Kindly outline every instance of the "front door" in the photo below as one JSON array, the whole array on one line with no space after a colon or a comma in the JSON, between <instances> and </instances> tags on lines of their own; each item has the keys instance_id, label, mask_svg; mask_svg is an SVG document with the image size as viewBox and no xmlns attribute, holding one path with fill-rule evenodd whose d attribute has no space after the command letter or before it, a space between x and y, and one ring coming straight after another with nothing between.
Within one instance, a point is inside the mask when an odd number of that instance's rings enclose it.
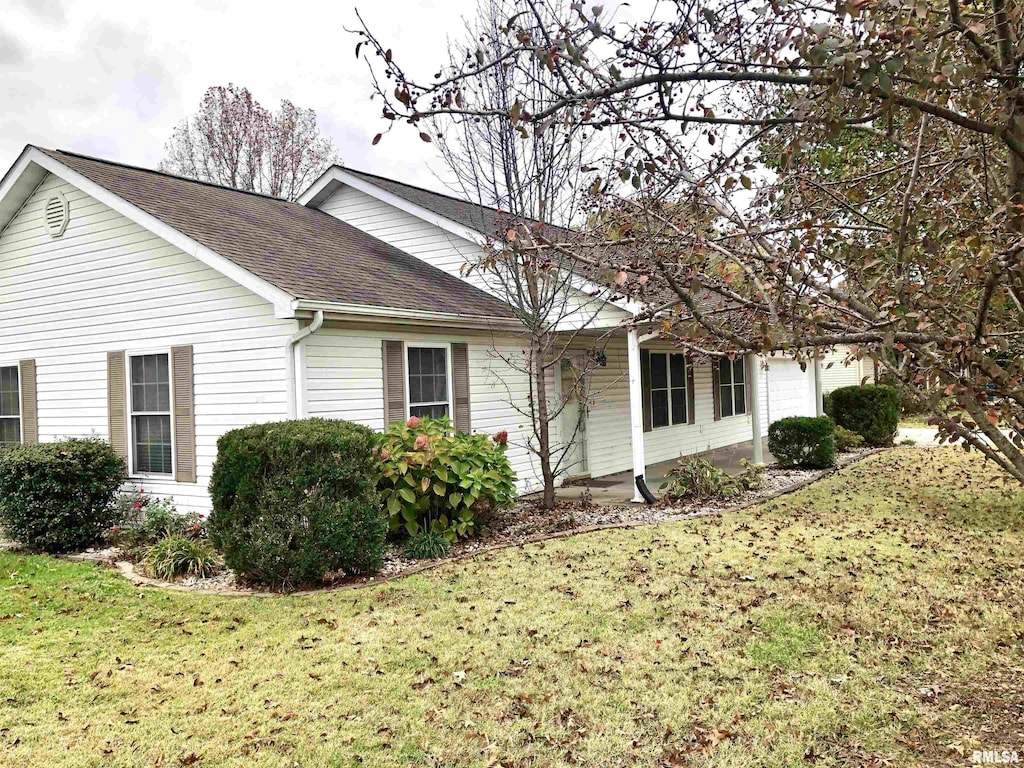
<instances>
[{"instance_id":1,"label":"front door","mask_svg":"<svg viewBox=\"0 0 1024 768\"><path fill-rule=\"evenodd\" d=\"M579 372L572 366L562 368L561 390L566 402L560 416L559 431L564 449L560 469L563 477L570 478L587 474L586 447L586 407L581 402L580 392L585 390L585 379L581 381Z\"/></svg>"}]
</instances>

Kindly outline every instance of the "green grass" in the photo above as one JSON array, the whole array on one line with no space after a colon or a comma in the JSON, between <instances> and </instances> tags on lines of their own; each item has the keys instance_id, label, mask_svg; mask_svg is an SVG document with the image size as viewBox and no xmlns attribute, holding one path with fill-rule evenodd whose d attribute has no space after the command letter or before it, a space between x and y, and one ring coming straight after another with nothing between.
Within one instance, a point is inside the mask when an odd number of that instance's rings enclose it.
<instances>
[{"instance_id":1,"label":"green grass","mask_svg":"<svg viewBox=\"0 0 1024 768\"><path fill-rule=\"evenodd\" d=\"M978 459L949 449L886 452L787 498L736 514L640 529L604 532L494 553L365 590L266 599L201 596L133 587L107 569L37 556L0 554L0 764L7 766L342 766L763 765L964 764L963 748L1020 748L1019 729L1006 716L1019 702L1024 620L1024 493Z\"/></svg>"}]
</instances>

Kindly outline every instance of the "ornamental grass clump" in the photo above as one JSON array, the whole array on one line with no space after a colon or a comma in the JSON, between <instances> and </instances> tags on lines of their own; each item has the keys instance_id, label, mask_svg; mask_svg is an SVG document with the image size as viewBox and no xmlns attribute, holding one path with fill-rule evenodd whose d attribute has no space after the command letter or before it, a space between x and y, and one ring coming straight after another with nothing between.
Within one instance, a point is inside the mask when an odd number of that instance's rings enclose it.
<instances>
[{"instance_id":1,"label":"ornamental grass clump","mask_svg":"<svg viewBox=\"0 0 1024 768\"><path fill-rule=\"evenodd\" d=\"M379 439L375 451L380 469L378 488L388 513L391 531L405 530L412 538L424 530L440 534L451 542L475 532L478 514L512 502L514 497L516 477L506 455L508 436L505 430L492 436L476 434L455 433L448 418L412 418L407 421L391 424Z\"/></svg>"}]
</instances>

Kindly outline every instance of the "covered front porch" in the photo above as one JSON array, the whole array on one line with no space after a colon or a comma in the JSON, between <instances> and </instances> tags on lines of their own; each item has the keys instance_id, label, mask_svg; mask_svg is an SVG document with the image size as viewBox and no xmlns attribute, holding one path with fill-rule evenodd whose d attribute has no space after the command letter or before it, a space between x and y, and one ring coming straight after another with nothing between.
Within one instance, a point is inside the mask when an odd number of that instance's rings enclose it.
<instances>
[{"instance_id":1,"label":"covered front porch","mask_svg":"<svg viewBox=\"0 0 1024 768\"><path fill-rule=\"evenodd\" d=\"M616 505L635 501L636 489L632 472L624 471L600 477L572 481L559 487L556 491L556 499L569 501L578 499L585 490L589 489L593 504ZM753 440L719 448L693 455L709 460L732 475L742 470L742 461L755 462L755 454ZM645 469L645 477L648 487L655 495L659 495L658 489L668 472L677 464L678 458L647 465ZM768 451L766 437L762 441L759 462L771 463L775 460Z\"/></svg>"}]
</instances>

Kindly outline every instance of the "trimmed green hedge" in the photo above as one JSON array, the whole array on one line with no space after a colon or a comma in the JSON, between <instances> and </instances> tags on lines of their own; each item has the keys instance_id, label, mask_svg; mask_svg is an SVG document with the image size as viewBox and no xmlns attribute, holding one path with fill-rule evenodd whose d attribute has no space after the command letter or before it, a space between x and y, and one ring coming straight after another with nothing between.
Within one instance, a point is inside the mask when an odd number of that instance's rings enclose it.
<instances>
[{"instance_id":1,"label":"trimmed green hedge","mask_svg":"<svg viewBox=\"0 0 1024 768\"><path fill-rule=\"evenodd\" d=\"M340 420L310 419L256 425L228 432L218 440L218 455L209 485L214 507L208 525L210 539L223 554L226 564L245 580L287 588L317 582L330 572L363 573L377 571L381 567L388 522L375 486L379 470L372 452L377 438L370 428Z\"/></svg>"},{"instance_id":2,"label":"trimmed green hedge","mask_svg":"<svg viewBox=\"0 0 1024 768\"><path fill-rule=\"evenodd\" d=\"M835 425L828 416L821 417L787 417L774 422L770 425L768 435L770 452L783 467L826 468L835 466L836 454L834 438Z\"/></svg>"},{"instance_id":3,"label":"trimmed green hedge","mask_svg":"<svg viewBox=\"0 0 1024 768\"><path fill-rule=\"evenodd\" d=\"M0 451L0 523L6 535L29 547L57 553L82 549L96 543L103 531L118 522L119 513L114 504L115 497L126 476L125 464L106 441L96 439L70 439L64 441L12 447Z\"/></svg>"},{"instance_id":4,"label":"trimmed green hedge","mask_svg":"<svg viewBox=\"0 0 1024 768\"><path fill-rule=\"evenodd\" d=\"M831 393L832 416L837 424L861 435L867 444L873 446L891 446L898 428L901 409L901 394L898 388L885 385L865 385L839 388Z\"/></svg>"}]
</instances>

